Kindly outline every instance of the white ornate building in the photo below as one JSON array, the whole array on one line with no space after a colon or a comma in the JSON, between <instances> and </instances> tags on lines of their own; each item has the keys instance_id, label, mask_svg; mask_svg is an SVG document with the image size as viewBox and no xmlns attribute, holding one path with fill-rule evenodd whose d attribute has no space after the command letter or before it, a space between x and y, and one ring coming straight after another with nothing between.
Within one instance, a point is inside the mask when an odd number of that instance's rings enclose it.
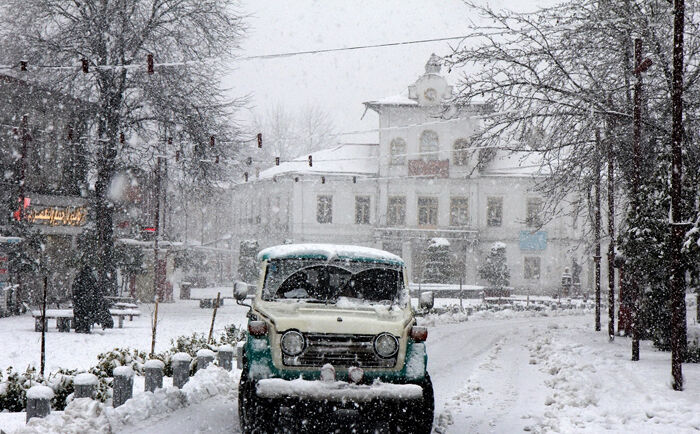
<instances>
[{"instance_id":1,"label":"white ornate building","mask_svg":"<svg viewBox=\"0 0 700 434\"><path fill-rule=\"evenodd\" d=\"M419 281L423 272L424 250L431 238L449 241L454 264L453 282L461 279L467 284L487 284L478 278L478 266L494 242L505 242L512 287L540 292L556 289L560 285L562 273L575 260L580 264L588 263L582 253L581 230L571 218L559 218L539 226L539 210L543 200L532 188L538 175L538 165L529 156L500 153L485 167L477 168L476 150L471 149L470 138L479 126L479 115L489 110L481 103L457 106L452 103L452 88L440 73L439 59L433 55L426 65L426 72L401 95L365 103L365 108L379 113L378 144L345 144L311 154L311 163L306 155L263 171L249 181L233 188L233 237L238 240L257 239L261 248L286 241L303 242L353 243L381 248L401 255L409 265L413 281ZM581 280L584 287L589 288L588 267L583 267Z\"/></svg>"}]
</instances>

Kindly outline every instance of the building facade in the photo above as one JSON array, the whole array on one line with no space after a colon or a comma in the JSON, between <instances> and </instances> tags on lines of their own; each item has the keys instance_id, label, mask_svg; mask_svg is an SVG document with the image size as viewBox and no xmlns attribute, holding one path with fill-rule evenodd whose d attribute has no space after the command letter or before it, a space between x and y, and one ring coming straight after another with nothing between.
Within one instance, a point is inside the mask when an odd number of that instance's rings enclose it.
<instances>
[{"instance_id":1,"label":"building facade","mask_svg":"<svg viewBox=\"0 0 700 434\"><path fill-rule=\"evenodd\" d=\"M400 95L365 103L366 109L378 113L378 144L344 144L286 162L263 171L255 178L232 188L234 239L256 240L261 247L287 242L353 243L381 248L402 256L409 266L412 282L425 281L426 248L431 243L449 244L451 256L447 282L487 285L477 270L495 242L504 243L511 276L510 285L517 289L541 293L556 291L567 268L576 272L584 287L588 287L582 232L576 221L566 217L544 220L542 209L544 199L533 188L543 174L534 156L497 151L487 163L478 159L478 150L471 145L471 138L479 127L482 115L490 110L484 103L454 105L452 88L440 73L440 60L432 55L423 74Z\"/></svg>"}]
</instances>

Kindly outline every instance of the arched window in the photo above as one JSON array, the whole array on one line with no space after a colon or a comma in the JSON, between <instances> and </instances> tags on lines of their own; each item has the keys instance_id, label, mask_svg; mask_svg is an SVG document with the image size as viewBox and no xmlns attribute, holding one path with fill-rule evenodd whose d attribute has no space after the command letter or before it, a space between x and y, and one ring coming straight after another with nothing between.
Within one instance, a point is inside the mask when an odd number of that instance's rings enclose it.
<instances>
[{"instance_id":1,"label":"arched window","mask_svg":"<svg viewBox=\"0 0 700 434\"><path fill-rule=\"evenodd\" d=\"M406 143L402 138L396 138L391 141L390 148L390 152L391 156L390 163L392 165L405 165Z\"/></svg>"},{"instance_id":2,"label":"arched window","mask_svg":"<svg viewBox=\"0 0 700 434\"><path fill-rule=\"evenodd\" d=\"M455 141L453 147L453 164L457 166L466 166L469 161L469 143L466 139L460 138Z\"/></svg>"},{"instance_id":3,"label":"arched window","mask_svg":"<svg viewBox=\"0 0 700 434\"><path fill-rule=\"evenodd\" d=\"M438 158L439 142L437 133L431 130L426 130L421 133L420 139L420 154L423 160L437 160Z\"/></svg>"}]
</instances>

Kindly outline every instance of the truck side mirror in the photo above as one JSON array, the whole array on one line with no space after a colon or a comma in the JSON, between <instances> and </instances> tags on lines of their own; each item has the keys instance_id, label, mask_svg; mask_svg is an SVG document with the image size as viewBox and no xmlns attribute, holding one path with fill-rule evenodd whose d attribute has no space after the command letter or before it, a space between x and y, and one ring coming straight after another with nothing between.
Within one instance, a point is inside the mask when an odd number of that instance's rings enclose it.
<instances>
[{"instance_id":1,"label":"truck side mirror","mask_svg":"<svg viewBox=\"0 0 700 434\"><path fill-rule=\"evenodd\" d=\"M233 293L234 291L234 297L238 302L245 300L248 294L248 285L244 282L240 281L236 281L234 284Z\"/></svg>"},{"instance_id":2,"label":"truck side mirror","mask_svg":"<svg viewBox=\"0 0 700 434\"><path fill-rule=\"evenodd\" d=\"M422 309L430 309L434 307L434 293L431 291L428 291L420 293L419 300L419 307Z\"/></svg>"}]
</instances>

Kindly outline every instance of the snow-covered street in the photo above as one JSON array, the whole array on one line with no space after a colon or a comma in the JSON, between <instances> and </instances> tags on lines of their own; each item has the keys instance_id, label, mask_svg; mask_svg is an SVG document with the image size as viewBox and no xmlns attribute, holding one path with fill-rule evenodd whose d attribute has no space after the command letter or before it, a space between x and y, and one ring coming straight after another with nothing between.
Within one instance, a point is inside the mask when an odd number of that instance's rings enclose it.
<instances>
[{"instance_id":1,"label":"snow-covered street","mask_svg":"<svg viewBox=\"0 0 700 434\"><path fill-rule=\"evenodd\" d=\"M630 362L630 340L620 337L610 344L604 333L592 331L592 314L578 311L538 313L501 311L476 314L467 322L438 322L431 326L428 342L429 368L435 387L436 407L434 431L447 433L566 432L635 432L687 433L700 431L700 365L684 364L686 387L685 392L673 392L670 387L670 354L654 350L648 342L642 342L641 362ZM225 392L167 413L156 414L144 420L123 418L114 431L124 433L200 432L239 432L236 389L222 388ZM190 303L179 302L166 308L179 313L190 312L188 321L205 314ZM237 318L242 321L244 310L227 305L222 312L221 325ZM0 417L0 426L11 431L24 425L22 420L3 413ZM235 384L238 372L232 372L227 383ZM172 332L169 327L164 327L164 336ZM185 322L173 319L172 325ZM191 331L177 327L180 333ZM51 332L50 337L64 335Z\"/></svg>"}]
</instances>

